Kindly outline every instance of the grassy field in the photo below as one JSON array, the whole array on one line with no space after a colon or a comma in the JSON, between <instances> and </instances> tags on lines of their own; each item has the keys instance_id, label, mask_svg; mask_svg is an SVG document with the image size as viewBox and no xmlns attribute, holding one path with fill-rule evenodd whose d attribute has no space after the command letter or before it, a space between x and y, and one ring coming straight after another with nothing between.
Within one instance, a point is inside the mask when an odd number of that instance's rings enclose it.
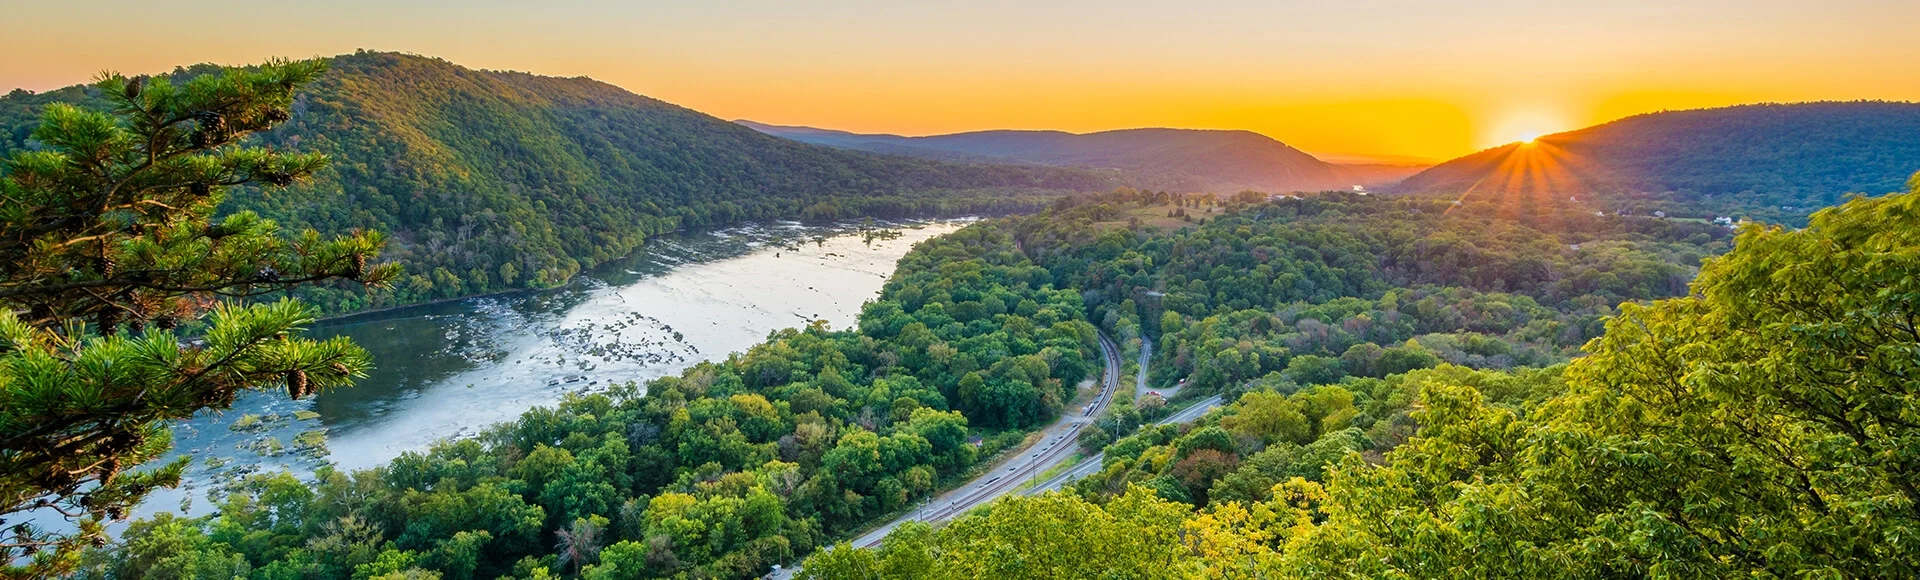
<instances>
[{"instance_id":1,"label":"grassy field","mask_svg":"<svg viewBox=\"0 0 1920 580\"><path fill-rule=\"evenodd\" d=\"M1188 219L1169 217L1169 213L1178 208L1174 204L1130 208L1128 218L1095 224L1101 228L1126 228L1136 219L1142 227L1160 230L1175 230L1192 226L1202 218L1218 214L1218 207L1187 208ZM1193 222L1187 221L1192 218Z\"/></svg>"}]
</instances>

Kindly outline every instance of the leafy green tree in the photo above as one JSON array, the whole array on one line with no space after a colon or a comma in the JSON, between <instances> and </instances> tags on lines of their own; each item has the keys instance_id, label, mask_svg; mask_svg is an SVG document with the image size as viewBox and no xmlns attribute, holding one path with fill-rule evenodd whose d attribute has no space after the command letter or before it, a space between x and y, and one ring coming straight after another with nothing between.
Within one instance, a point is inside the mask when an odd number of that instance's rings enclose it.
<instances>
[{"instance_id":1,"label":"leafy green tree","mask_svg":"<svg viewBox=\"0 0 1920 580\"><path fill-rule=\"evenodd\" d=\"M456 533L450 538L440 542L439 546L425 556L424 563L429 567L437 570L451 580L467 580L474 578L481 559L481 552L492 539L491 533L483 530Z\"/></svg>"},{"instance_id":2,"label":"leafy green tree","mask_svg":"<svg viewBox=\"0 0 1920 580\"><path fill-rule=\"evenodd\" d=\"M372 562L382 555L382 533L373 523L351 515L324 523L320 528L319 533L307 540L305 547L312 555L317 565L316 575L337 577L349 575L357 568ZM129 532L126 536L130 538L138 538Z\"/></svg>"},{"instance_id":3,"label":"leafy green tree","mask_svg":"<svg viewBox=\"0 0 1920 580\"><path fill-rule=\"evenodd\" d=\"M1722 570L1739 576L1912 577L1920 571L1920 546L1904 540L1920 532L1920 365L1920 186L1912 193L1857 200L1815 213L1805 229L1746 226L1733 253L1709 263L1694 284L1694 296L1628 308L1568 371L1570 394L1548 406L1554 436L1538 448L1539 476L1602 521L1619 522L1610 535L1646 535L1667 541L1608 555L1621 568L1643 559Z\"/></svg>"},{"instance_id":4,"label":"leafy green tree","mask_svg":"<svg viewBox=\"0 0 1920 580\"><path fill-rule=\"evenodd\" d=\"M319 61L274 61L253 69L228 69L183 80L105 75L95 85L107 102L107 112L50 104L32 135L39 148L17 151L0 163L0 357L0 518L9 524L0 535L0 564L13 574L49 575L72 565L77 544L100 540L103 522L117 519L154 489L177 484L186 459L141 473L128 471L169 449L166 422L188 418L200 409L228 407L240 391L281 384L295 398L347 383L369 367L367 355L344 339L314 341L295 337L317 315L314 309L289 301L241 306L225 302L335 279L377 286L394 278L398 266L370 266L384 242L373 232L326 239L311 231L284 237L274 223L246 212L211 221L228 188L239 186L286 186L313 173L327 161L322 155L284 153L240 144L245 137L287 121L294 91L326 70ZM78 532L60 533L21 521L42 516L67 520ZM190 321L203 330L193 339L182 338L175 330Z\"/></svg>"},{"instance_id":5,"label":"leafy green tree","mask_svg":"<svg viewBox=\"0 0 1920 580\"><path fill-rule=\"evenodd\" d=\"M639 571L644 570L645 548L636 542L628 541L621 541L606 547L600 552L600 563L584 568L579 577L591 580L612 580L623 578L639 577Z\"/></svg>"},{"instance_id":6,"label":"leafy green tree","mask_svg":"<svg viewBox=\"0 0 1920 580\"><path fill-rule=\"evenodd\" d=\"M1310 430L1307 418L1293 402L1283 395L1268 391L1253 391L1242 396L1235 407L1236 413L1221 420L1221 427L1237 435L1254 438L1269 444L1279 442L1307 443Z\"/></svg>"},{"instance_id":7,"label":"leafy green tree","mask_svg":"<svg viewBox=\"0 0 1920 580\"><path fill-rule=\"evenodd\" d=\"M393 549L386 549L379 553L373 561L356 567L353 573L354 578L390 580L432 578L439 579L439 574L423 570L417 566L419 558L416 552Z\"/></svg>"},{"instance_id":8,"label":"leafy green tree","mask_svg":"<svg viewBox=\"0 0 1920 580\"><path fill-rule=\"evenodd\" d=\"M129 526L126 534L130 539L113 562L87 566L79 571L78 577L90 580L116 578L160 578L186 580L224 580L245 576L251 571L246 559L222 544L212 541L206 534L201 521L176 517L163 512L153 520L137 522Z\"/></svg>"},{"instance_id":9,"label":"leafy green tree","mask_svg":"<svg viewBox=\"0 0 1920 580\"><path fill-rule=\"evenodd\" d=\"M1436 366L1442 362L1438 357L1415 341L1411 340L1404 346L1385 349L1374 363L1374 367L1379 375L1391 375Z\"/></svg>"},{"instance_id":10,"label":"leafy green tree","mask_svg":"<svg viewBox=\"0 0 1920 580\"><path fill-rule=\"evenodd\" d=\"M1339 359L1314 355L1302 355L1291 358L1283 374L1288 379L1301 384L1308 385L1324 384L1338 382L1345 374Z\"/></svg>"},{"instance_id":11,"label":"leafy green tree","mask_svg":"<svg viewBox=\"0 0 1920 580\"><path fill-rule=\"evenodd\" d=\"M1180 526L1188 511L1184 506L1161 500L1147 489L1136 487L1103 507L1066 494L1051 493L1033 497L1015 497L997 502L978 515L962 518L937 531L916 523L902 526L891 533L877 554L842 544L808 558L802 576L815 579L1002 578L1024 579L1081 578L1180 578L1197 571L1182 544Z\"/></svg>"}]
</instances>

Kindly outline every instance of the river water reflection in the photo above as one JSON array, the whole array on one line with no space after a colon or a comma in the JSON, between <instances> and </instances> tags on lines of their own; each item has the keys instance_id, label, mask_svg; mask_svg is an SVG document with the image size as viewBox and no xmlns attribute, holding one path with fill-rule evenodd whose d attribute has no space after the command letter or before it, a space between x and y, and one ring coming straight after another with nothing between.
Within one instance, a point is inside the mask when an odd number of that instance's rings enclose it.
<instances>
[{"instance_id":1,"label":"river water reflection","mask_svg":"<svg viewBox=\"0 0 1920 580\"><path fill-rule=\"evenodd\" d=\"M545 292L475 298L368 314L321 323L308 334L318 337L348 335L373 355L377 369L353 387L332 391L310 401L290 401L279 393L252 393L225 413L209 413L176 427L176 453L195 456L186 487L154 497L143 512L177 509L191 513L205 513L204 491L250 473L288 469L303 475L330 461L342 469L369 468L442 439L471 435L534 407L556 403L569 393L594 392L629 380L641 383L752 347L773 331L825 319L834 329L854 325L862 303L876 296L898 259L915 243L958 229L964 220L883 224L892 234L876 236L851 226L819 227L781 221L655 238L633 256L588 273L566 288Z\"/></svg>"}]
</instances>

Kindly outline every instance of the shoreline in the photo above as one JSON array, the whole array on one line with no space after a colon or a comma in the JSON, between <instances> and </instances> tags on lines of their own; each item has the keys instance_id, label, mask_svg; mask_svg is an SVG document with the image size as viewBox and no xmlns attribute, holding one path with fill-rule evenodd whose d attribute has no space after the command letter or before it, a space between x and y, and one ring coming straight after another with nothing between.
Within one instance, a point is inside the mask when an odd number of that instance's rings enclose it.
<instances>
[{"instance_id":1,"label":"shoreline","mask_svg":"<svg viewBox=\"0 0 1920 580\"><path fill-rule=\"evenodd\" d=\"M414 308L420 308L451 303L469 299L514 296L562 290L573 286L596 268L635 256L646 249L646 242L660 237L706 231L715 231L751 223L770 223L786 221L819 227L851 223L871 216L824 222L809 223L810 220L782 219L748 220L695 228L679 228L648 237L632 251L620 257L587 267L571 275L561 284L544 288L518 288L452 297L434 299L428 301L388 306L320 317L314 321L313 326L340 325L357 323L356 318L365 317L375 318L379 315ZM972 213L956 216L916 216L886 219L929 221L938 220L986 219L1018 214L1016 213Z\"/></svg>"}]
</instances>

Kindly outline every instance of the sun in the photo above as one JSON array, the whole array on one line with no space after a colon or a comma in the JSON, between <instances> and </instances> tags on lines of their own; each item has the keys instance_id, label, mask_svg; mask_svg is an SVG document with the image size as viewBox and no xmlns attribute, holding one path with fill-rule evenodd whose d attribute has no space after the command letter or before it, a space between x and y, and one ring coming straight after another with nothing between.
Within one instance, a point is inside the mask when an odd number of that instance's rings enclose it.
<instances>
[{"instance_id":1,"label":"sun","mask_svg":"<svg viewBox=\"0 0 1920 580\"><path fill-rule=\"evenodd\" d=\"M1545 136L1567 130L1570 125L1561 115L1554 111L1543 109L1527 109L1501 113L1492 124L1483 130L1482 147L1494 147L1515 143L1530 144Z\"/></svg>"}]
</instances>

